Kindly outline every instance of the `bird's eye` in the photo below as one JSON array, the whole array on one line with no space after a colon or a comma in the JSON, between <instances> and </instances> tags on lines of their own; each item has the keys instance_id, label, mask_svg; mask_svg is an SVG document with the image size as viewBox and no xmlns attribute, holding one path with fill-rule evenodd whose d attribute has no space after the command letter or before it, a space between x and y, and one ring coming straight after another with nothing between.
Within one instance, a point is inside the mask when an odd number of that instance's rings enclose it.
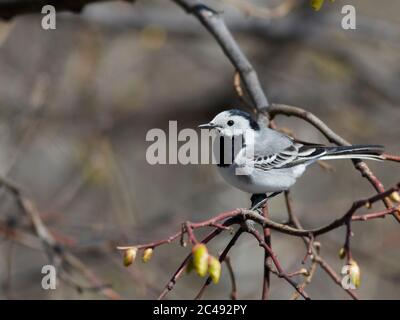
<instances>
[{"instance_id":1,"label":"bird's eye","mask_svg":"<svg viewBox=\"0 0 400 320\"><path fill-rule=\"evenodd\" d=\"M234 123L234 121L233 120L229 120L227 123L228 126L232 126Z\"/></svg>"}]
</instances>

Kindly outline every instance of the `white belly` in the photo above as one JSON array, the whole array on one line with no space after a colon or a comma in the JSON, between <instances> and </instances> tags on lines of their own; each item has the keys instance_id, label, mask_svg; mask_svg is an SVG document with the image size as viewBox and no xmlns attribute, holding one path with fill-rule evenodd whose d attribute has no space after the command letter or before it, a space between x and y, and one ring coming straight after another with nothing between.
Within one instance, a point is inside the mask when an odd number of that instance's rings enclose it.
<instances>
[{"instance_id":1,"label":"white belly","mask_svg":"<svg viewBox=\"0 0 400 320\"><path fill-rule=\"evenodd\" d=\"M243 191L254 194L268 193L282 191L289 189L296 181L297 178L302 175L305 169L305 165L297 166L292 168L276 169L268 171L264 171L254 168L250 168L252 169L249 175L238 175L235 164L228 167L218 167L218 169L223 178L230 184Z\"/></svg>"}]
</instances>

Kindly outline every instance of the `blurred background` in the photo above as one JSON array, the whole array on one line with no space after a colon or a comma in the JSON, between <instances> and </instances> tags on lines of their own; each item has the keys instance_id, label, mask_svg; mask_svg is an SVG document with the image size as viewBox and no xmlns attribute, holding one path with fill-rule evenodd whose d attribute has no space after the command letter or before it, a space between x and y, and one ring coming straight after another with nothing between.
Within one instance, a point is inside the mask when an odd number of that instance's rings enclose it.
<instances>
[{"instance_id":1,"label":"blurred background","mask_svg":"<svg viewBox=\"0 0 400 320\"><path fill-rule=\"evenodd\" d=\"M121 253L116 250L117 245L135 244L161 239L177 231L184 220L201 221L225 210L249 206L249 195L228 186L211 165L149 165L146 161L146 133L153 128L168 129L168 121L177 119L179 129L197 127L225 108L246 108L235 93L233 85L234 69L214 40L195 18L186 14L171 1L155 0L134 2L113 1L89 5L79 14L57 12L57 30L42 30L40 14L23 15L0 23L0 173L17 184L37 205L42 219L54 236L106 284L127 299L155 299L190 249L179 247L179 242L156 249L152 261L145 265L138 260L129 268L123 267ZM285 1L214 0L204 2L223 13L227 24L256 70L270 101L302 107L314 113L346 139L354 143L384 144L389 153L399 154L400 120L400 1L361 0L326 2L319 12L312 11L308 1L297 1L287 12L271 14L270 9L282 5ZM353 224L352 254L361 267L362 281L357 293L363 299L400 299L400 226L392 217ZM344 214L354 200L372 195L374 191L348 161L331 162L333 173L314 165L292 189L294 208L304 227L318 227ZM1 231L0 254L0 299L103 299L98 289L79 290L60 280L56 290L43 290L41 268L49 262L42 250L19 243ZM258 299L261 293L263 252L251 237L244 235L230 255L238 283L238 297L244 299ZM272 232L272 244L285 269L291 272L299 269L306 251L300 239ZM349 296L322 271L318 269L306 292L314 299L343 299ZM320 237L321 253L339 274L344 262L337 255L344 242L344 227ZM15 228L29 232L29 226L6 189L0 190L0 220L2 226L12 223ZM278 117L277 124L291 129L298 139L326 143L323 137L311 126L300 120ZM168 298L193 298L204 280L191 273L182 277ZM400 181L400 166L389 163L369 163L373 170L387 187ZM206 291L205 298L229 298L230 284L227 270L224 264L221 281ZM341 7L346 4L354 4L357 14L357 30L341 29ZM272 275L271 299L289 299L294 289ZM280 223L287 220L283 197L276 197L270 203L271 218ZM225 246L231 235L225 233L208 246L215 255ZM92 285L72 270L70 275L87 287Z\"/></svg>"}]
</instances>

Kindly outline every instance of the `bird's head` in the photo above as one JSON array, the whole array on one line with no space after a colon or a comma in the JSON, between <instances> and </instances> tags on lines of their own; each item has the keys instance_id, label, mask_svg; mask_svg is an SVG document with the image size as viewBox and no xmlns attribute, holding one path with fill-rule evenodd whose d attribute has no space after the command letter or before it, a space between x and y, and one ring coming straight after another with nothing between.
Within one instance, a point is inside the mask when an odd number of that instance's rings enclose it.
<instances>
[{"instance_id":1,"label":"bird's head","mask_svg":"<svg viewBox=\"0 0 400 320\"><path fill-rule=\"evenodd\" d=\"M213 120L208 123L198 126L201 128L215 129L220 135L225 136L229 136L238 135L242 134L248 130L253 130L257 131L260 129L258 123L247 113L243 111L236 109L232 109L230 110L224 111L215 116Z\"/></svg>"}]
</instances>

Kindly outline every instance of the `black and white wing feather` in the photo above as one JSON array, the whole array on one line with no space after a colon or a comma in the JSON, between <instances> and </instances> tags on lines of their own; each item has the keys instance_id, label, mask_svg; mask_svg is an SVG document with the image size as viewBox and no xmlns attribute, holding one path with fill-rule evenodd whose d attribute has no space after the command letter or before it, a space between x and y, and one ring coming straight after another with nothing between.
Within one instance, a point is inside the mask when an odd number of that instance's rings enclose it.
<instances>
[{"instance_id":1,"label":"black and white wing feather","mask_svg":"<svg viewBox=\"0 0 400 320\"><path fill-rule=\"evenodd\" d=\"M267 155L256 154L254 158L254 167L261 170L266 171L273 169L279 169L288 168L303 164L307 165L318 160L345 159L359 159L382 160L381 155L383 151L383 147L378 145L369 145L347 146L331 147L318 144L309 143L297 140L292 140L292 144L279 152Z\"/></svg>"}]
</instances>

